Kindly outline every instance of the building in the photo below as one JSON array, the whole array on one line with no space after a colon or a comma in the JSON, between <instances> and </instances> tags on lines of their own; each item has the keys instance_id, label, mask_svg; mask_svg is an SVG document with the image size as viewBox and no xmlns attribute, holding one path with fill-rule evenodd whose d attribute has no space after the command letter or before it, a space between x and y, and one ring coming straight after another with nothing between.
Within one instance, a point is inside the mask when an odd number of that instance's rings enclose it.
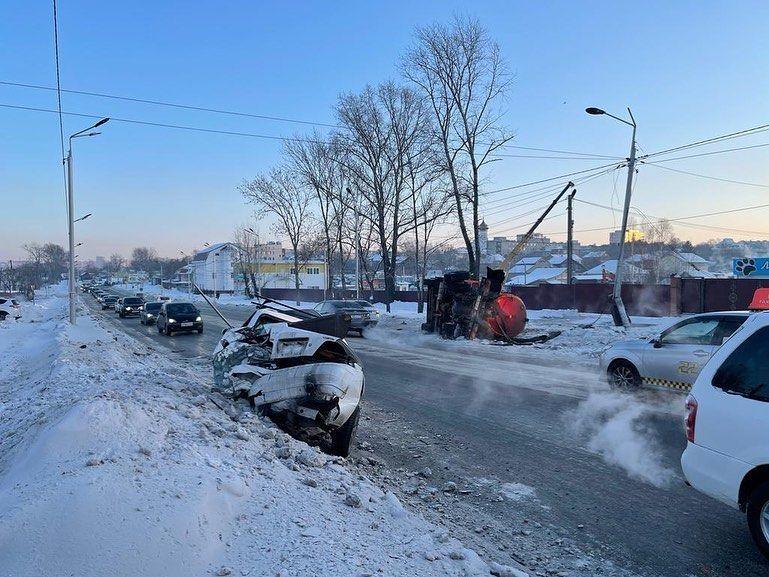
<instances>
[{"instance_id":1,"label":"building","mask_svg":"<svg viewBox=\"0 0 769 577\"><path fill-rule=\"evenodd\" d=\"M625 242L629 242L640 241L644 239L644 235L643 231L637 229L631 228L627 228L625 235ZM622 234L622 230L616 230L609 233L609 244L619 244Z\"/></svg>"},{"instance_id":2,"label":"building","mask_svg":"<svg viewBox=\"0 0 769 577\"><path fill-rule=\"evenodd\" d=\"M545 284L565 284L567 277L567 269L560 267L543 267L531 270L527 273L514 276L504 283L507 286L520 286Z\"/></svg>"},{"instance_id":3,"label":"building","mask_svg":"<svg viewBox=\"0 0 769 577\"><path fill-rule=\"evenodd\" d=\"M577 282L613 282L617 268L617 259L611 259L600 264L579 274L574 277ZM646 279L648 275L647 271L627 262L623 262L623 269L622 282L633 283L643 283Z\"/></svg>"},{"instance_id":4,"label":"building","mask_svg":"<svg viewBox=\"0 0 769 577\"><path fill-rule=\"evenodd\" d=\"M551 243L551 239L540 233L534 233L523 248L528 252L543 252ZM525 234L517 234L515 242L517 244L523 241L525 237Z\"/></svg>"},{"instance_id":5,"label":"building","mask_svg":"<svg viewBox=\"0 0 769 577\"><path fill-rule=\"evenodd\" d=\"M239 249L234 243L225 242L214 244L194 253L192 261L185 266L187 279L191 279L203 292L212 294L221 293L234 293L236 289L236 283L234 275Z\"/></svg>"},{"instance_id":6,"label":"building","mask_svg":"<svg viewBox=\"0 0 769 577\"><path fill-rule=\"evenodd\" d=\"M659 275L662 280L668 278L672 275L699 277L711 277L710 270L711 263L694 253L670 251L659 259Z\"/></svg>"}]
</instances>

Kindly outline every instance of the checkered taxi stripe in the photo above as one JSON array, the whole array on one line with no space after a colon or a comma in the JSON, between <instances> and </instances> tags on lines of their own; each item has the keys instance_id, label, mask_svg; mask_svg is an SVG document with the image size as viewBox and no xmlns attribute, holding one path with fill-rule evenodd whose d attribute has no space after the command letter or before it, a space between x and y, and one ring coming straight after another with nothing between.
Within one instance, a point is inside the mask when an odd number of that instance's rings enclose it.
<instances>
[{"instance_id":1,"label":"checkered taxi stripe","mask_svg":"<svg viewBox=\"0 0 769 577\"><path fill-rule=\"evenodd\" d=\"M669 380L657 378L647 377L643 377L642 380L644 384L658 386L686 392L690 391L691 387L691 384L683 382Z\"/></svg>"}]
</instances>

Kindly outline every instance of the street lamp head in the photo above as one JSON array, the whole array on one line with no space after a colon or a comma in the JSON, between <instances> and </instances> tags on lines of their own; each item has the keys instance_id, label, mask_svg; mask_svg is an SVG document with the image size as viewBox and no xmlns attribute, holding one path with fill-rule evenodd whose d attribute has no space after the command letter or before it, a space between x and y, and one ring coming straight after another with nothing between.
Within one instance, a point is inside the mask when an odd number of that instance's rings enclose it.
<instances>
[{"instance_id":1,"label":"street lamp head","mask_svg":"<svg viewBox=\"0 0 769 577\"><path fill-rule=\"evenodd\" d=\"M603 110L595 107L589 107L585 109L586 113L593 115L602 115L607 113Z\"/></svg>"},{"instance_id":2,"label":"street lamp head","mask_svg":"<svg viewBox=\"0 0 769 577\"><path fill-rule=\"evenodd\" d=\"M96 123L92 128L96 128L107 123L110 119L109 117L105 117Z\"/></svg>"}]
</instances>

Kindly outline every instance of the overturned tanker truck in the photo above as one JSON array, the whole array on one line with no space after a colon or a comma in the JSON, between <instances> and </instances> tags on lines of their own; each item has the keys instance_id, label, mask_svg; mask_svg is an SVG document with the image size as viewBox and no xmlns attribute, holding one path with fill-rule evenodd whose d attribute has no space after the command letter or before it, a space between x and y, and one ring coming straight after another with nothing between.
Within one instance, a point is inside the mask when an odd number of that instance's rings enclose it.
<instances>
[{"instance_id":1,"label":"overturned tanker truck","mask_svg":"<svg viewBox=\"0 0 769 577\"><path fill-rule=\"evenodd\" d=\"M548 340L561 333L551 333L523 339L517 336L525 329L527 320L526 308L522 300L512 293L503 292L506 269L521 252L543 220L574 184L569 182L500 264L500 269L487 268L485 277L476 279L467 271L448 272L442 277L424 280L427 291L427 305L426 322L421 326L424 331L437 334L444 338L479 338L502 341L513 344L525 344Z\"/></svg>"}]
</instances>

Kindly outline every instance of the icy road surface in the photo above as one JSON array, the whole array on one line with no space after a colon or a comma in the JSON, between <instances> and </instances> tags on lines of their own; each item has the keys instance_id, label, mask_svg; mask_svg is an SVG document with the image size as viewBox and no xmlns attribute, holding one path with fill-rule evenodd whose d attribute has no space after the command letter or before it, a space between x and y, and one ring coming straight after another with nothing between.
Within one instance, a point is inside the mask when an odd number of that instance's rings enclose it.
<instances>
[{"instance_id":1,"label":"icy road surface","mask_svg":"<svg viewBox=\"0 0 769 577\"><path fill-rule=\"evenodd\" d=\"M398 496L407 506L444 525L486 558L525 564L532 574L597 575L700 576L704 577L765 576L768 568L751 543L742 515L684 486L678 462L684 443L681 424L681 395L650 393L634 396L612 394L595 371L597 354L607 345L626 334L605 318L566 312L530 311L531 330L565 330L562 336L550 343L528 347L497 347L489 344L444 341L418 333L420 317L401 309L365 339L349 338L365 363L367 390L355 466ZM169 356L203 368L224 324L201 304L207 326L204 335L180 335L169 339L134 319L119 320L110 312L106 318L151 347L173 352ZM636 319L630 337L648 336L673 319ZM224 305L224 312L235 321L248 315L248 307Z\"/></svg>"},{"instance_id":2,"label":"icy road surface","mask_svg":"<svg viewBox=\"0 0 769 577\"><path fill-rule=\"evenodd\" d=\"M516 568L482 560L444 529L404 509L396 495L353 473L343 459L332 459L256 417L247 403L212 402L206 394L210 386L208 375L157 354L98 315L80 317L77 328L66 324L66 298L51 298L23 307L24 321L0 323L0 562L0 576L56 577L60 575L136 577L226 575L283 576L482 576L526 577Z\"/></svg>"}]
</instances>

